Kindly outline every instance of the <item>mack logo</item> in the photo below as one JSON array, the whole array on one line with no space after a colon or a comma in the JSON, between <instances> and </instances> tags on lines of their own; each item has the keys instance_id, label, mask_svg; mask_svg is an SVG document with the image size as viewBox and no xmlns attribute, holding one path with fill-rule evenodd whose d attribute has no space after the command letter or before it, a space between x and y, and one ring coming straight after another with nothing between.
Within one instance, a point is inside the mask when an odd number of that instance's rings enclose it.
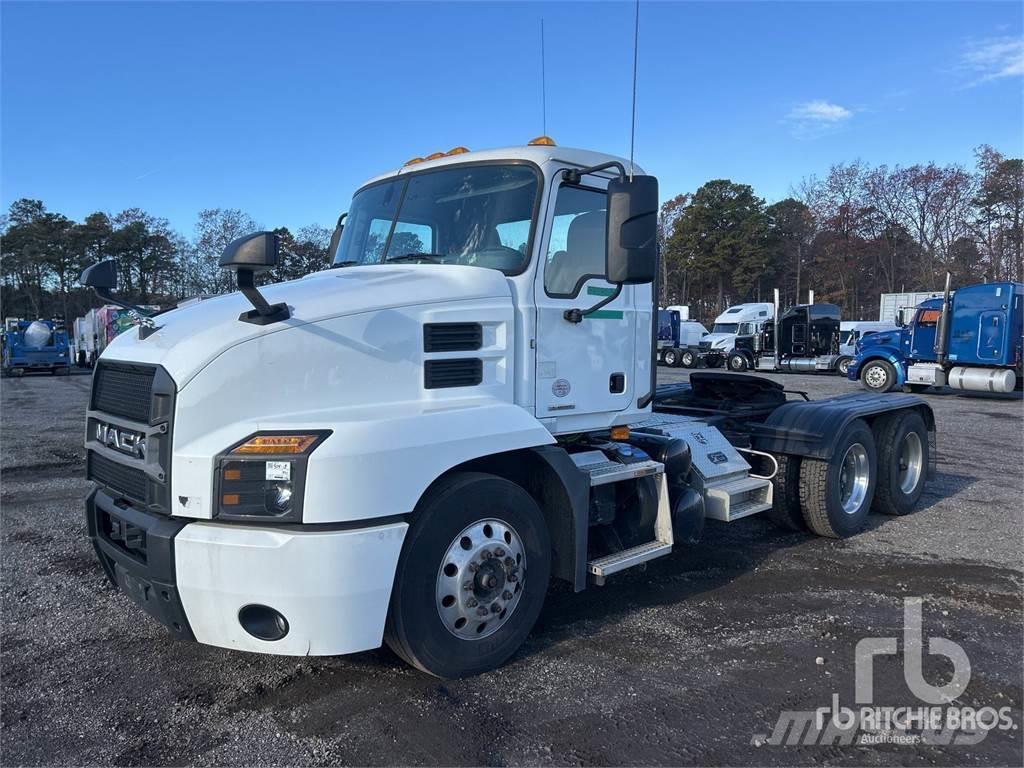
<instances>
[{"instance_id":1,"label":"mack logo","mask_svg":"<svg viewBox=\"0 0 1024 768\"><path fill-rule=\"evenodd\" d=\"M133 457L142 459L146 459L146 437L142 434L97 421L95 429L95 439L102 444Z\"/></svg>"}]
</instances>

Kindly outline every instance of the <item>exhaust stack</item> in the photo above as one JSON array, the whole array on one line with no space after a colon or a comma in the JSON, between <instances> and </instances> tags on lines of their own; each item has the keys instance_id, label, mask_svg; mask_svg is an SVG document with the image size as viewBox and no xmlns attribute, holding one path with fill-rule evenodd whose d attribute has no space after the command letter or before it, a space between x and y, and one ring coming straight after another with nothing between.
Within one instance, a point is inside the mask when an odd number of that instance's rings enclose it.
<instances>
[{"instance_id":1,"label":"exhaust stack","mask_svg":"<svg viewBox=\"0 0 1024 768\"><path fill-rule=\"evenodd\" d=\"M815 297L814 295L814 291L809 289L808 294L808 304L813 306Z\"/></svg>"},{"instance_id":2,"label":"exhaust stack","mask_svg":"<svg viewBox=\"0 0 1024 768\"><path fill-rule=\"evenodd\" d=\"M946 276L941 313L938 320L933 351L936 355L936 361L940 366L944 366L946 362L948 351L949 324L950 306L951 273L947 272Z\"/></svg>"}]
</instances>

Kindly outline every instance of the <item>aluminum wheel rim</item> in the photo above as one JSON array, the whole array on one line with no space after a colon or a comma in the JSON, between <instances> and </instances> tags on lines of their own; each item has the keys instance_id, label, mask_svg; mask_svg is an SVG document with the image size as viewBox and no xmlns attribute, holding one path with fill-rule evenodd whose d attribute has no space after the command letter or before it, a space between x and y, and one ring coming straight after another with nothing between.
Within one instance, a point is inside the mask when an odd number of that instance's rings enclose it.
<instances>
[{"instance_id":1,"label":"aluminum wheel rim","mask_svg":"<svg viewBox=\"0 0 1024 768\"><path fill-rule=\"evenodd\" d=\"M915 432L908 432L902 443L899 458L899 479L901 491L908 495L914 491L918 484L923 470L923 446L919 435Z\"/></svg>"},{"instance_id":2,"label":"aluminum wheel rim","mask_svg":"<svg viewBox=\"0 0 1024 768\"><path fill-rule=\"evenodd\" d=\"M738 358L733 358L731 362L731 368L736 371L741 371L744 366L743 362Z\"/></svg>"},{"instance_id":3,"label":"aluminum wheel rim","mask_svg":"<svg viewBox=\"0 0 1024 768\"><path fill-rule=\"evenodd\" d=\"M521 538L509 524L496 519L484 519L467 526L451 543L438 570L436 586L436 605L442 622L448 631L460 639L475 640L487 637L500 629L513 614L522 596L526 570L526 557Z\"/></svg>"},{"instance_id":4,"label":"aluminum wheel rim","mask_svg":"<svg viewBox=\"0 0 1024 768\"><path fill-rule=\"evenodd\" d=\"M841 374L846 375L848 372L850 361L848 360L844 360L839 363L839 370Z\"/></svg>"},{"instance_id":5,"label":"aluminum wheel rim","mask_svg":"<svg viewBox=\"0 0 1024 768\"><path fill-rule=\"evenodd\" d=\"M873 388L880 388L885 385L887 376L885 371L881 366L875 365L871 365L865 372L865 380L868 385Z\"/></svg>"},{"instance_id":6,"label":"aluminum wheel rim","mask_svg":"<svg viewBox=\"0 0 1024 768\"><path fill-rule=\"evenodd\" d=\"M839 486L840 500L843 509L846 514L854 514L861 508L866 498L870 479L870 469L867 451L861 443L853 443L845 453L840 468Z\"/></svg>"}]
</instances>

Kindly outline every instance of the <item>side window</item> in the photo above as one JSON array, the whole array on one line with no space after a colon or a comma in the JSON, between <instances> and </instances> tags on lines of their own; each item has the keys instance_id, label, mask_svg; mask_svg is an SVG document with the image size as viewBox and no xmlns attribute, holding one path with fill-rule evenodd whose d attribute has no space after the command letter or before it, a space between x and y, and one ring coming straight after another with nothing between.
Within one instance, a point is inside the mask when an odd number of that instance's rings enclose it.
<instances>
[{"instance_id":1,"label":"side window","mask_svg":"<svg viewBox=\"0 0 1024 768\"><path fill-rule=\"evenodd\" d=\"M922 309L918 311L917 322L918 326L933 326L937 325L939 318L941 314L941 310L937 309Z\"/></svg>"},{"instance_id":2,"label":"side window","mask_svg":"<svg viewBox=\"0 0 1024 768\"><path fill-rule=\"evenodd\" d=\"M576 295L582 282L588 277L604 277L606 264L606 242L607 196L605 192L573 186L564 185L559 188L544 274L545 290L548 295L570 297Z\"/></svg>"}]
</instances>

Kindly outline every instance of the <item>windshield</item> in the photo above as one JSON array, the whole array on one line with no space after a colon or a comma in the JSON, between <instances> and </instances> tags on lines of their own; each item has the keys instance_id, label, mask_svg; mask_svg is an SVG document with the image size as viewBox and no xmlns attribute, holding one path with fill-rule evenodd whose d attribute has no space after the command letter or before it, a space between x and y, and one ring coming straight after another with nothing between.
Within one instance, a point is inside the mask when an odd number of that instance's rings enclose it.
<instances>
[{"instance_id":1,"label":"windshield","mask_svg":"<svg viewBox=\"0 0 1024 768\"><path fill-rule=\"evenodd\" d=\"M840 344L845 345L850 342L854 332L850 330L840 330Z\"/></svg>"},{"instance_id":2,"label":"windshield","mask_svg":"<svg viewBox=\"0 0 1024 768\"><path fill-rule=\"evenodd\" d=\"M517 274L526 267L532 234L533 218L539 187L537 175L529 165L473 165L404 175L366 188L356 194L351 205L334 262L335 266L374 264L397 261L468 265L497 269L507 274Z\"/></svg>"},{"instance_id":3,"label":"windshield","mask_svg":"<svg viewBox=\"0 0 1024 768\"><path fill-rule=\"evenodd\" d=\"M738 325L737 323L715 323L711 332L718 334L733 334L737 333Z\"/></svg>"}]
</instances>

